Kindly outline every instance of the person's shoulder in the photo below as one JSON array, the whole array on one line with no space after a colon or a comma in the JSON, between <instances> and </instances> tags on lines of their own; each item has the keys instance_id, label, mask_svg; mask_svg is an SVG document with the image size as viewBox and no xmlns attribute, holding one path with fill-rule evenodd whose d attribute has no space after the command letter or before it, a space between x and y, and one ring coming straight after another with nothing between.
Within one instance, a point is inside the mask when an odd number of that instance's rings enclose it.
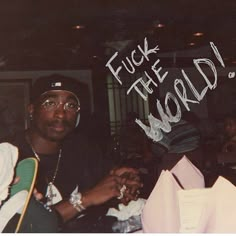
<instances>
[{"instance_id":1,"label":"person's shoulder","mask_svg":"<svg viewBox=\"0 0 236 236\"><path fill-rule=\"evenodd\" d=\"M13 145L18 148L19 158L19 160L27 158L32 156L33 154L32 150L30 146L27 142L25 138L25 131L21 131L14 134L14 136L10 137L6 140L3 142L7 142Z\"/></svg>"}]
</instances>

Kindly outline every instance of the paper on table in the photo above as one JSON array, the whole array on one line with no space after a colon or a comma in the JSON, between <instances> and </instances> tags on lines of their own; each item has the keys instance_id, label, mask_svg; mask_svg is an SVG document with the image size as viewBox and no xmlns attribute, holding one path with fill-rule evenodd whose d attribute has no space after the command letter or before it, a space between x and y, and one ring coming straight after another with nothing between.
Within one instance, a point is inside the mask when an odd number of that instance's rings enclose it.
<instances>
[{"instance_id":1,"label":"paper on table","mask_svg":"<svg viewBox=\"0 0 236 236\"><path fill-rule=\"evenodd\" d=\"M180 183L184 189L200 188L204 188L205 186L204 176L202 174L199 170L199 169L194 166L185 155L184 155L182 159L171 169L171 173L175 175Z\"/></svg>"},{"instance_id":2,"label":"paper on table","mask_svg":"<svg viewBox=\"0 0 236 236\"><path fill-rule=\"evenodd\" d=\"M220 176L215 183L212 188L206 189L193 190L189 190L179 191L178 194L180 206L180 223L181 225L180 232L183 233L236 233L236 226L235 222L236 216L236 207L235 203L236 195L236 187L226 179Z\"/></svg>"},{"instance_id":3,"label":"paper on table","mask_svg":"<svg viewBox=\"0 0 236 236\"><path fill-rule=\"evenodd\" d=\"M190 190L179 190L178 193L179 204L180 214L180 233L201 233L204 229L206 221L202 219L206 219L206 210L208 203L208 201L211 195L211 189L194 189Z\"/></svg>"},{"instance_id":4,"label":"paper on table","mask_svg":"<svg viewBox=\"0 0 236 236\"><path fill-rule=\"evenodd\" d=\"M181 188L174 178L172 174L168 171L162 171L160 176L144 207L141 217L143 229L143 232L154 233L159 233L157 232L166 233L174 233L179 232L180 223L179 216L179 211L177 195L177 191L181 189Z\"/></svg>"}]
</instances>

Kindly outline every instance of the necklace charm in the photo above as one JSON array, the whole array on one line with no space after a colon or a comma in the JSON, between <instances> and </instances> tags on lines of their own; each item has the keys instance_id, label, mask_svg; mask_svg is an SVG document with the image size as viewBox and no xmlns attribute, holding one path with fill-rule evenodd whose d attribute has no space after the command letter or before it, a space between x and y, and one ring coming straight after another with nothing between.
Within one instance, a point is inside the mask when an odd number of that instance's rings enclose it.
<instances>
[{"instance_id":1,"label":"necklace charm","mask_svg":"<svg viewBox=\"0 0 236 236\"><path fill-rule=\"evenodd\" d=\"M56 192L54 195L53 191L52 186L53 185L51 181L48 185L48 187L46 195L47 201L47 205L53 205L53 204L52 201L53 203L53 198L56 197Z\"/></svg>"},{"instance_id":2,"label":"necklace charm","mask_svg":"<svg viewBox=\"0 0 236 236\"><path fill-rule=\"evenodd\" d=\"M46 195L47 201L46 205L49 206L53 205L61 201L62 199L62 197L59 191L56 187L51 181L48 185Z\"/></svg>"}]
</instances>

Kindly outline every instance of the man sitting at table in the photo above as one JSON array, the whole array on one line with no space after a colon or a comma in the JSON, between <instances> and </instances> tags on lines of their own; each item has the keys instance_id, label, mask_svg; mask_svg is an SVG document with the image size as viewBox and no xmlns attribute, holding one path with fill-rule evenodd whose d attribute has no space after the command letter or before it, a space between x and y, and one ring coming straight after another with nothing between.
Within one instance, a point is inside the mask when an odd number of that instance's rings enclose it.
<instances>
[{"instance_id":1,"label":"man sitting at table","mask_svg":"<svg viewBox=\"0 0 236 236\"><path fill-rule=\"evenodd\" d=\"M60 217L62 222L65 223L81 214L86 214L87 210L95 206L101 205L112 199L119 198L121 202L127 204L129 201L137 198L138 189L142 186L139 180L138 172L134 169L130 168L118 168L110 170L103 168L104 161L99 155L95 147L90 145L87 141L86 137L79 134L73 134L74 129L78 126L80 115L80 99L80 87L77 81L71 78L55 74L50 76L38 79L34 85L32 92L31 101L28 109L31 122L31 127L23 133L14 137L12 143L19 148L19 158L22 159L33 156L37 158L39 162L39 171L36 182L35 197L42 202L49 211L55 210Z\"/></svg>"}]
</instances>

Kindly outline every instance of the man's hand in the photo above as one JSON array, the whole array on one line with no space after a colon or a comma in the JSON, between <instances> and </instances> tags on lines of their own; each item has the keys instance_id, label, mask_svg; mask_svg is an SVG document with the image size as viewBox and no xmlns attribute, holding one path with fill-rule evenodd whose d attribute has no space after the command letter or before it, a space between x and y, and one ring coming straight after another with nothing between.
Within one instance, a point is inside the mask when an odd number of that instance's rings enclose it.
<instances>
[{"instance_id":1,"label":"man's hand","mask_svg":"<svg viewBox=\"0 0 236 236\"><path fill-rule=\"evenodd\" d=\"M20 177L18 176L16 176L13 181L12 183L13 185L18 183L20 181Z\"/></svg>"},{"instance_id":2,"label":"man's hand","mask_svg":"<svg viewBox=\"0 0 236 236\"><path fill-rule=\"evenodd\" d=\"M94 205L98 205L102 204L115 197L119 197L121 194L121 189L125 184L126 188L123 193L123 197L121 198L121 202L125 204L126 204L131 200L135 200L137 199L137 195L139 192L139 188L143 186L140 182L140 179L138 175L138 171L132 168L123 167L118 169L113 169L108 176L107 176L101 181L93 188L84 193L83 194L82 202L83 202L84 207L86 207Z\"/></svg>"},{"instance_id":3,"label":"man's hand","mask_svg":"<svg viewBox=\"0 0 236 236\"><path fill-rule=\"evenodd\" d=\"M124 204L126 205L132 200L137 200L138 196L140 192L139 188L143 187L143 184L140 182L139 171L135 169L126 167L122 167L122 168L112 170L111 173L112 173L121 177L121 182L122 186L125 186L125 189L123 193L123 197L119 200Z\"/></svg>"},{"instance_id":4,"label":"man's hand","mask_svg":"<svg viewBox=\"0 0 236 236\"><path fill-rule=\"evenodd\" d=\"M38 192L36 188L33 190L33 194L35 198L35 199L39 201L43 199L44 197L42 193Z\"/></svg>"},{"instance_id":5,"label":"man's hand","mask_svg":"<svg viewBox=\"0 0 236 236\"><path fill-rule=\"evenodd\" d=\"M137 197L137 193L139 193L139 188L143 186L140 182L140 179L138 175L138 171L132 168L122 167L124 168L114 169L94 187L82 193L82 201L83 207L87 208L93 206L100 205L110 200L110 199L119 197L121 194L121 190L123 186L127 186L120 201L126 205L130 200L135 200ZM62 201L55 206L56 210L60 213L64 221L65 222L76 216L78 213L76 209L67 201Z\"/></svg>"}]
</instances>

